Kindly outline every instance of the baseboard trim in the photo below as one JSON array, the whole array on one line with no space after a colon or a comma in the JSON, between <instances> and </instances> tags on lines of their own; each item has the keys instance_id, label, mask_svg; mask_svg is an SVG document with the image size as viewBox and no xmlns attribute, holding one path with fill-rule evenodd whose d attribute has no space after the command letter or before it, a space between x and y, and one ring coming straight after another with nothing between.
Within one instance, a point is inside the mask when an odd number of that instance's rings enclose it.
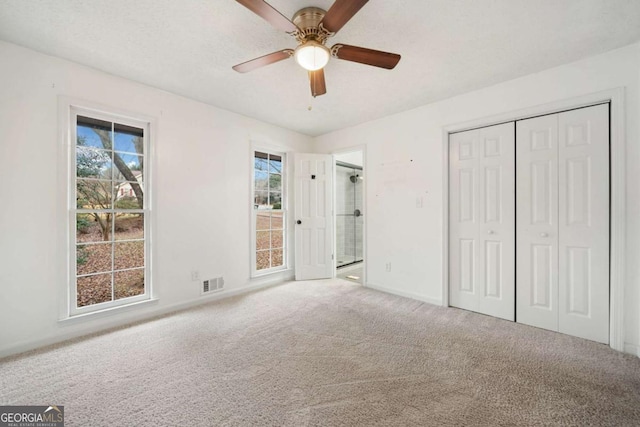
<instances>
[{"instance_id":1,"label":"baseboard trim","mask_svg":"<svg viewBox=\"0 0 640 427\"><path fill-rule=\"evenodd\" d=\"M394 289L382 286L371 284L366 284L365 287L375 290L399 296L413 299L435 305L442 306L442 300L410 292L399 291Z\"/></svg>"},{"instance_id":2,"label":"baseboard trim","mask_svg":"<svg viewBox=\"0 0 640 427\"><path fill-rule=\"evenodd\" d=\"M110 321L92 329L84 329L58 334L56 336L22 342L0 349L0 359L11 356L61 343L78 338L106 332L113 329L120 328L127 325L149 320L172 313L182 311L219 300L233 297L284 283L294 279L292 272L283 277L252 279L249 285L241 288L226 290L192 300L163 306L156 309L137 313L127 312L125 316L110 316ZM87 319L86 325L91 324L93 319ZM68 325L61 324L61 328L67 329ZM94 320L104 320L104 318Z\"/></svg>"},{"instance_id":3,"label":"baseboard trim","mask_svg":"<svg viewBox=\"0 0 640 427\"><path fill-rule=\"evenodd\" d=\"M624 345L624 352L627 353L640 357L640 346L634 344L626 343Z\"/></svg>"}]
</instances>

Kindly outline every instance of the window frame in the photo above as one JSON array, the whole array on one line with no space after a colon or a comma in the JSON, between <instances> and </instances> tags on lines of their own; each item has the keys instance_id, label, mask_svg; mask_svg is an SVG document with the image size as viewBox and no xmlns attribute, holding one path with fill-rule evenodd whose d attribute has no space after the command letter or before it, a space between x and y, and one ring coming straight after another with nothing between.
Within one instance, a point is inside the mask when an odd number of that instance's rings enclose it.
<instances>
[{"instance_id":1,"label":"window frame","mask_svg":"<svg viewBox=\"0 0 640 427\"><path fill-rule=\"evenodd\" d=\"M66 177L68 195L66 209L68 217L67 250L67 314L68 318L81 317L85 315L108 311L121 307L132 306L152 299L152 285L151 262L152 255L151 240L152 222L152 173L151 136L152 120L140 116L119 114L114 108L96 109L69 103L67 107L68 115L67 123L68 127L68 167ZM77 138L77 125L78 115L117 124L139 128L143 130L143 152L141 156L144 165L143 178L144 197L142 209L127 209L126 212L141 213L143 217L143 230L144 264L144 293L137 295L81 307L77 307L77 251L76 222L77 214L97 209L77 209L77 160L76 156ZM111 205L110 209L104 211L114 213L111 227L115 227L115 214L122 210ZM109 273L113 274L115 270L113 264ZM111 183L115 182L112 175ZM115 234L112 238L116 243ZM115 152L115 145L111 150ZM122 270L132 270L136 268Z\"/></svg>"},{"instance_id":2,"label":"window frame","mask_svg":"<svg viewBox=\"0 0 640 427\"><path fill-rule=\"evenodd\" d=\"M277 148L259 145L254 144L251 149L250 186L250 201L249 205L250 213L250 240L251 244L250 257L250 277L255 278L287 270L289 269L288 242L288 192L287 185L288 181L287 160L286 153ZM283 221L282 230L283 234L282 251L283 262L281 266L271 267L264 269L257 270L257 230L257 215L259 211L278 212L282 212ZM255 165L256 153L264 153L270 155L279 156L281 159L281 209L259 209L255 207L255 197L256 193L255 178ZM274 230L269 227L269 231ZM272 251L271 247L267 250Z\"/></svg>"}]
</instances>

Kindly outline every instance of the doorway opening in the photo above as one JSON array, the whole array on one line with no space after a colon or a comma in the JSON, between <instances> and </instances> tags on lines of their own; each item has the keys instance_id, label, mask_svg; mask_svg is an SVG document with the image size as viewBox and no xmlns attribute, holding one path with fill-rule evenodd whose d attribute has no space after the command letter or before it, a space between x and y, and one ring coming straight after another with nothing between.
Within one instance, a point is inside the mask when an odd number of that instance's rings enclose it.
<instances>
[{"instance_id":1,"label":"doorway opening","mask_svg":"<svg viewBox=\"0 0 640 427\"><path fill-rule=\"evenodd\" d=\"M335 156L336 165L335 170L335 208L336 276L340 278L363 284L364 270L364 178L362 151L339 154Z\"/></svg>"}]
</instances>

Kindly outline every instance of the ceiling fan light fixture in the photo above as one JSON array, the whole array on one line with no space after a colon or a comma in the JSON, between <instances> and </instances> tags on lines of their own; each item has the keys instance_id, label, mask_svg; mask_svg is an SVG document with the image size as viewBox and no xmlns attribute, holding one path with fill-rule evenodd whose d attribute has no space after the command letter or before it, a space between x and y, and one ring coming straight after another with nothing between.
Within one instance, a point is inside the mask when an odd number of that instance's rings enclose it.
<instances>
[{"instance_id":1,"label":"ceiling fan light fixture","mask_svg":"<svg viewBox=\"0 0 640 427\"><path fill-rule=\"evenodd\" d=\"M296 61L300 66L309 71L315 71L323 68L328 63L330 56L330 52L327 47L313 40L310 40L298 46L295 50L294 56Z\"/></svg>"}]
</instances>

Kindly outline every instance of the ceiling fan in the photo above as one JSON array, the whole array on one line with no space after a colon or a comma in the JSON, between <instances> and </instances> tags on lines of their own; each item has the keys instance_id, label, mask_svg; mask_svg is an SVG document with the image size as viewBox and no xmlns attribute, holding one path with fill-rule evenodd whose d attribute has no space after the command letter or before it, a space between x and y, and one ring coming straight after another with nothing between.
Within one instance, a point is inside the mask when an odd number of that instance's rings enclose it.
<instances>
[{"instance_id":1,"label":"ceiling fan","mask_svg":"<svg viewBox=\"0 0 640 427\"><path fill-rule=\"evenodd\" d=\"M330 57L388 69L393 69L400 60L401 55L344 44L335 44L330 49L325 46L326 40L335 35L369 0L336 0L328 11L313 7L306 7L295 13L291 21L264 0L235 0L264 19L275 27L284 31L296 38L298 45L295 49L285 49L262 56L234 66L235 71L243 73L289 58L293 56L298 64L307 70L309 75L312 96L322 95L326 93L326 86L323 68L328 62Z\"/></svg>"}]
</instances>

